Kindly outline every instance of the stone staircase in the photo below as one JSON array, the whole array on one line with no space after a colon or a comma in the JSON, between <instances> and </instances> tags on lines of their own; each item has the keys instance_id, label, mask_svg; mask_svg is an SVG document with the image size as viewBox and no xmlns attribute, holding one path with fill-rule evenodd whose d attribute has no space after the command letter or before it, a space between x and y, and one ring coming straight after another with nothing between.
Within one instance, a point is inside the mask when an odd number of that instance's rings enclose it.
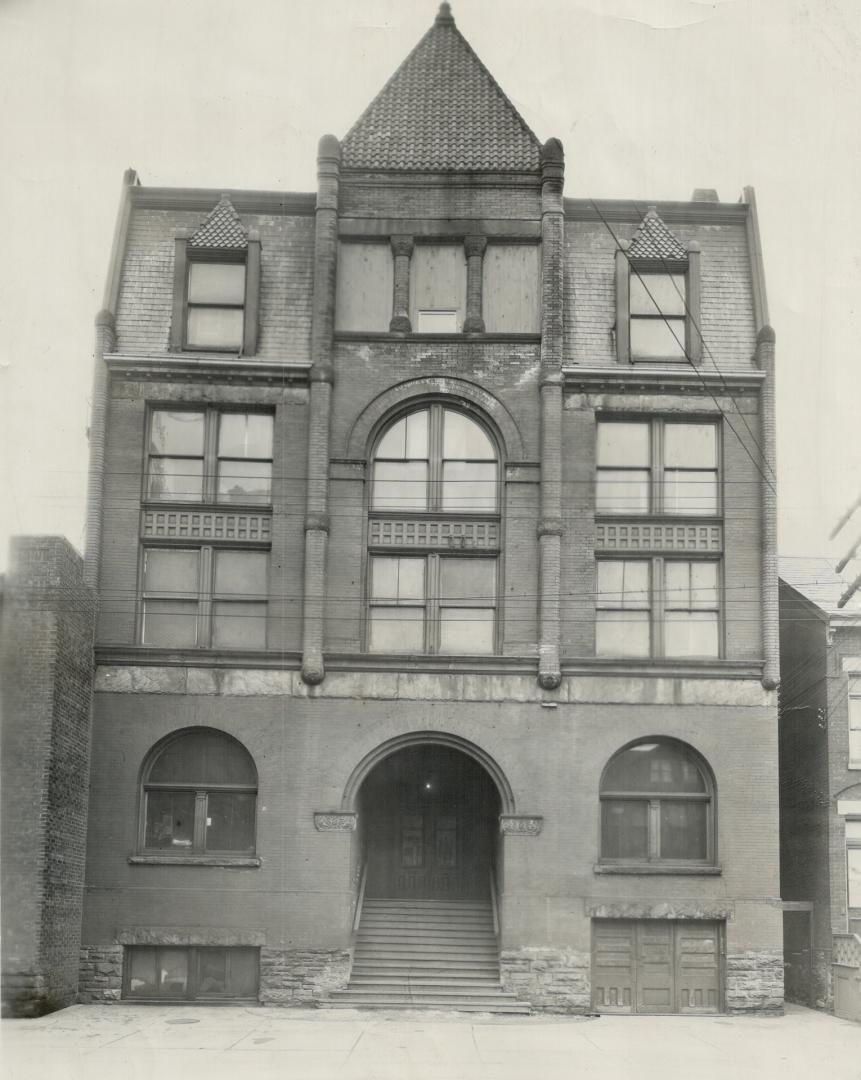
<instances>
[{"instance_id":1,"label":"stone staircase","mask_svg":"<svg viewBox=\"0 0 861 1080\"><path fill-rule=\"evenodd\" d=\"M498 945L490 902L365 899L357 934L350 980L346 989L330 992L327 1007L389 1009L437 1009L484 1012L527 1014L531 1007L501 988Z\"/></svg>"}]
</instances>

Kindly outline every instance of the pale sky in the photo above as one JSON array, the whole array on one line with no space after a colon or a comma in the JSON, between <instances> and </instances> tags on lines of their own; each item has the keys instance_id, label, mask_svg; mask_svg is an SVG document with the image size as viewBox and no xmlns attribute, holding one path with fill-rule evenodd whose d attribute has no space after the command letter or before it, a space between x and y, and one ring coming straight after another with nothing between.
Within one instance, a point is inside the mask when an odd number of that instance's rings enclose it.
<instances>
[{"instance_id":1,"label":"pale sky","mask_svg":"<svg viewBox=\"0 0 861 1080\"><path fill-rule=\"evenodd\" d=\"M100 309L123 171L132 165L146 185L313 191L317 139L327 131L341 137L433 21L437 4L423 0L0 0L0 140L4 161L0 189L6 220L0 276L0 570L13 533L60 533L82 550L94 315ZM715 187L723 201L735 201L746 184L756 188L771 318L777 334L780 553L793 556L843 550L861 533L861 509L831 547L826 534L861 489L861 147L861 2L849 0L453 0L453 13L462 32L541 140L556 135L566 147L566 196L688 200L695 187Z\"/></svg>"}]
</instances>

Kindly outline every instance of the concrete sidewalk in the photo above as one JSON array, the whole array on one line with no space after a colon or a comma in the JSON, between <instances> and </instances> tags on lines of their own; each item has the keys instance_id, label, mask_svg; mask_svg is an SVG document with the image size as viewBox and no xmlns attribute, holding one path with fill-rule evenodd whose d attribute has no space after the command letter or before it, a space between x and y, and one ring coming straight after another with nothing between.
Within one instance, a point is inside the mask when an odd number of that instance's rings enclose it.
<instances>
[{"instance_id":1,"label":"concrete sidewalk","mask_svg":"<svg viewBox=\"0 0 861 1080\"><path fill-rule=\"evenodd\" d=\"M2 1023L3 1080L91 1080L115 1077L127 1080L222 1080L246 1077L252 1080L518 1080L568 1080L594 1077L603 1080L820 1080L861 1080L861 1026L791 1005L783 1018L688 1017L508 1018L485 1015L293 1010L254 1008L116 1006L76 1006L37 1020L9 1020Z\"/></svg>"}]
</instances>

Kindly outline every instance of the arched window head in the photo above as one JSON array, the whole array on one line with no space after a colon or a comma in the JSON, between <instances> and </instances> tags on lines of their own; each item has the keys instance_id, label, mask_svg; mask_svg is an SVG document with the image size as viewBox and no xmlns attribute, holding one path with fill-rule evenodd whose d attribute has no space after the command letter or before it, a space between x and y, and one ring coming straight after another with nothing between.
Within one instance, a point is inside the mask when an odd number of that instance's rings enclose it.
<instances>
[{"instance_id":1,"label":"arched window head","mask_svg":"<svg viewBox=\"0 0 861 1080\"><path fill-rule=\"evenodd\" d=\"M498 454L485 428L462 412L436 403L401 416L385 429L374 451L371 506L372 510L405 513L425 512L461 514L496 513L498 508Z\"/></svg>"},{"instance_id":2,"label":"arched window head","mask_svg":"<svg viewBox=\"0 0 861 1080\"><path fill-rule=\"evenodd\" d=\"M153 753L144 771L142 799L142 847L144 851L180 857L228 854L235 855L253 855L255 844L257 773L250 755L234 737L213 729L197 728L179 733L162 743Z\"/></svg>"},{"instance_id":3,"label":"arched window head","mask_svg":"<svg viewBox=\"0 0 861 1080\"><path fill-rule=\"evenodd\" d=\"M714 787L707 766L690 748L679 742L655 739L636 743L620 751L606 767L601 784L601 861L607 863L697 863L706 865L714 862Z\"/></svg>"}]
</instances>

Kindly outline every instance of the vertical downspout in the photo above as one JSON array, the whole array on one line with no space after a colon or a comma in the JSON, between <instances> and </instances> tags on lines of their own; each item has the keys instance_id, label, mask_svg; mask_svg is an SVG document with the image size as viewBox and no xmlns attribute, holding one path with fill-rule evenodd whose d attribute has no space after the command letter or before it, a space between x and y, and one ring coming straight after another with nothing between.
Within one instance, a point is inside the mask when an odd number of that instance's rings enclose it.
<instances>
[{"instance_id":1,"label":"vertical downspout","mask_svg":"<svg viewBox=\"0 0 861 1080\"><path fill-rule=\"evenodd\" d=\"M767 691L776 689L780 681L779 657L778 591L777 517L776 476L775 331L766 324L758 331L756 357L758 365L765 373L760 400L760 434L762 453L762 632L764 662L762 685Z\"/></svg>"},{"instance_id":2,"label":"vertical downspout","mask_svg":"<svg viewBox=\"0 0 861 1080\"><path fill-rule=\"evenodd\" d=\"M332 350L333 344L338 230L338 204L341 145L333 135L324 135L318 145L318 188L315 224L315 261L311 340L311 356L305 537L302 660L302 679L309 684L319 684L325 676L324 655L324 600L329 522L328 488L330 420L334 373Z\"/></svg>"},{"instance_id":3,"label":"vertical downspout","mask_svg":"<svg viewBox=\"0 0 861 1080\"><path fill-rule=\"evenodd\" d=\"M539 684L545 689L554 689L561 684L560 643L561 541L562 532L561 463L562 365L563 333L563 254L564 224L562 194L564 179L564 152L559 140L549 139L541 149L542 244L542 305L540 383L540 437L541 473L540 518L538 528L539 554Z\"/></svg>"},{"instance_id":4,"label":"vertical downspout","mask_svg":"<svg viewBox=\"0 0 861 1080\"><path fill-rule=\"evenodd\" d=\"M84 582L94 589L98 588L100 572L108 389L108 379L104 356L116 349L115 319L131 209L131 189L140 183L134 169L127 169L124 174L120 201L102 307L95 319L94 363L89 428L89 456L85 535Z\"/></svg>"}]
</instances>

